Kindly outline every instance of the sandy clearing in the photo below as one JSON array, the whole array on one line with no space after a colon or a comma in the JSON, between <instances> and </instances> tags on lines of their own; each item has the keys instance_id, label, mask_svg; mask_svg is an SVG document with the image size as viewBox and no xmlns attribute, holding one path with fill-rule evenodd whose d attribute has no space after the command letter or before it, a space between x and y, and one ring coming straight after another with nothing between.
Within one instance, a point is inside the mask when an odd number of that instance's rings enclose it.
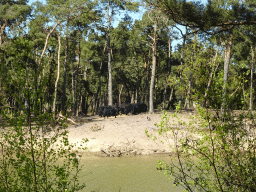
<instances>
[{"instance_id":1,"label":"sandy clearing","mask_svg":"<svg viewBox=\"0 0 256 192\"><path fill-rule=\"evenodd\" d=\"M167 137L158 136L158 139L155 141L149 139L145 133L146 128L149 132L149 134L158 135L157 128L154 123L160 123L162 112L156 112L153 114L144 113L136 115L123 115L115 117L105 118L101 118L98 116L88 116L79 120L84 122L77 126L71 126L68 128L69 134L69 141L77 145L76 149L87 147L86 152L93 152L98 155L106 156L110 156L141 155L139 154L145 155L159 153L167 153L172 152L172 146L174 143L172 137L165 138ZM182 121L189 122L189 115L193 115L193 112L184 112L179 115ZM82 139L86 139L90 140L86 143L81 143ZM169 110L168 114L171 115L175 112ZM170 117L170 123L175 118Z\"/></svg>"}]
</instances>

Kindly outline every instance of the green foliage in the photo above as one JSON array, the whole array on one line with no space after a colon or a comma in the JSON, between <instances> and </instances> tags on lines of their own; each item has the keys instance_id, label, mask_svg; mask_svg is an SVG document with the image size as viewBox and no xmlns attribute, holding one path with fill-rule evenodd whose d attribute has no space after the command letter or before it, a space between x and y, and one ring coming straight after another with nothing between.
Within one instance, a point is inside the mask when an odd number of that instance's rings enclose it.
<instances>
[{"instance_id":1,"label":"green foliage","mask_svg":"<svg viewBox=\"0 0 256 192\"><path fill-rule=\"evenodd\" d=\"M156 124L159 129L159 134L166 133L172 133L166 137L173 137L174 142L173 147L174 151L171 157L171 163L159 161L157 169L164 172L165 176L174 178L174 186L184 186L186 191L254 191L256 186L255 183L256 179L255 174L255 170L256 166L255 162L256 138L255 130L256 126L255 118L255 114L239 111L229 111L225 117L225 121L218 117L219 111L207 110L199 107L197 116L188 123L181 122L179 118L170 122L167 114L164 110L160 124ZM175 129L176 125L174 122L178 122L186 126L181 129ZM173 117L175 119L176 113Z\"/></svg>"},{"instance_id":2,"label":"green foliage","mask_svg":"<svg viewBox=\"0 0 256 192\"><path fill-rule=\"evenodd\" d=\"M65 120L61 121L59 125L55 126L55 121L52 117L52 115L47 113L33 117L29 114L33 111L27 112L24 110L22 114L18 114L12 115L6 111L2 111L1 118L0 153L0 178L2 182L0 186L0 191L77 191L85 187L85 184L79 184L77 176L80 170L80 163L76 155L75 145L68 142L68 133L66 129Z\"/></svg>"}]
</instances>

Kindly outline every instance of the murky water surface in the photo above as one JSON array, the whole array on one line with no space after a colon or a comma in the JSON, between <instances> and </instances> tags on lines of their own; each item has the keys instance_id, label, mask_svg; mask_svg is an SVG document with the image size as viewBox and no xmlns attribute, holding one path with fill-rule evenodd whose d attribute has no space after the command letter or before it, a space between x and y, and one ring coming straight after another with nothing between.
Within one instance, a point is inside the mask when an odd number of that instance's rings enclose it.
<instances>
[{"instance_id":1,"label":"murky water surface","mask_svg":"<svg viewBox=\"0 0 256 192\"><path fill-rule=\"evenodd\" d=\"M81 162L84 166L81 173L80 179L86 183L86 188L80 191L92 192L90 191L109 192L114 192L118 191L125 192L176 192L182 192L183 188L178 188L173 186L173 180L168 180L163 173L156 170L157 160L164 160L166 163L171 158L167 156L145 156L125 157L121 158L99 157L89 156L91 157L82 157Z\"/></svg>"}]
</instances>

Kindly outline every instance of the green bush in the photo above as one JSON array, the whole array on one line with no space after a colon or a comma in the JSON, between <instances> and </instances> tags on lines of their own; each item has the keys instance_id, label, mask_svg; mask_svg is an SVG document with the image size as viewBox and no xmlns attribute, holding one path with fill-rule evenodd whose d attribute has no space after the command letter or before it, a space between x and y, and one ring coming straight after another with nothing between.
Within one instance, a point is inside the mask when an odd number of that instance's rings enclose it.
<instances>
[{"instance_id":1,"label":"green bush","mask_svg":"<svg viewBox=\"0 0 256 192\"><path fill-rule=\"evenodd\" d=\"M52 118L52 114L45 113L41 115L37 114L35 117L26 111L18 114L11 114L6 111L2 111L1 119L2 125L0 139L0 178L1 182L0 187L0 191L4 192L7 191L17 192L24 191L43 191L47 192L56 191L77 191L85 187L85 184L80 184L78 181L78 173L80 170L79 162L74 149L75 145L68 142L68 133L66 129L65 119L59 122L58 126L55 126L55 119Z\"/></svg>"},{"instance_id":2,"label":"green bush","mask_svg":"<svg viewBox=\"0 0 256 192\"><path fill-rule=\"evenodd\" d=\"M256 162L255 123L254 114L242 111L227 111L224 116L217 110L211 110L199 108L196 116L191 118L189 123L182 122L177 112L172 116L173 122L170 121L166 111L164 111L161 122L157 125L159 129L159 134L168 137L172 137L174 141L173 150L174 152L171 156L171 163L166 163L160 160L156 169L164 172L167 177L173 177L175 186L181 185L188 191L255 191L256 187Z\"/></svg>"}]
</instances>

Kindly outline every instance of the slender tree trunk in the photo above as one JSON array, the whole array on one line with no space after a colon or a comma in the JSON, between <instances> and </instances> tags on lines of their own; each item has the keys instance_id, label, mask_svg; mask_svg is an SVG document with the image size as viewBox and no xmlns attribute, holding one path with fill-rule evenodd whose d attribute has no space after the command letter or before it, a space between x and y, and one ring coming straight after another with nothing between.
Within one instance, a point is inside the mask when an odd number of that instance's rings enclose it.
<instances>
[{"instance_id":1,"label":"slender tree trunk","mask_svg":"<svg viewBox=\"0 0 256 192\"><path fill-rule=\"evenodd\" d=\"M231 51L233 40L233 35L231 31L229 35L229 40L227 45L226 46L225 60L224 65L224 77L223 94L223 100L221 108L221 111L222 115L224 114L227 107L227 101L226 99L227 95L226 97L227 91L227 86L228 76L229 66L231 58Z\"/></svg>"},{"instance_id":2,"label":"slender tree trunk","mask_svg":"<svg viewBox=\"0 0 256 192\"><path fill-rule=\"evenodd\" d=\"M141 103L140 102L140 91L139 90L140 86L139 73L138 71L138 79L136 85L136 96L137 104Z\"/></svg>"},{"instance_id":3,"label":"slender tree trunk","mask_svg":"<svg viewBox=\"0 0 256 192\"><path fill-rule=\"evenodd\" d=\"M99 106L103 105L102 104L102 91L101 93L102 85L102 69L103 61L102 59L101 63L99 75L99 89L98 87L99 94Z\"/></svg>"},{"instance_id":4,"label":"slender tree trunk","mask_svg":"<svg viewBox=\"0 0 256 192\"><path fill-rule=\"evenodd\" d=\"M5 29L5 28L7 25L7 20L6 18L3 22L2 26L0 26L0 47L1 47L3 40L3 36Z\"/></svg>"},{"instance_id":5,"label":"slender tree trunk","mask_svg":"<svg viewBox=\"0 0 256 192\"><path fill-rule=\"evenodd\" d=\"M80 97L77 97L77 78L80 67L81 50L81 40L80 38L81 32L79 29L79 33L78 46L78 52L77 65L77 69L75 77L75 88L74 92L75 102L75 113L77 117L78 115L78 105L79 107L78 100L80 99L76 99Z\"/></svg>"},{"instance_id":6,"label":"slender tree trunk","mask_svg":"<svg viewBox=\"0 0 256 192\"><path fill-rule=\"evenodd\" d=\"M110 5L110 0L108 3L107 13L108 23L108 30L107 39L108 55L108 104L109 106L113 105L112 88L112 71L111 60L111 56L110 39L110 29L112 18L113 13L113 9L112 8L111 15L109 15Z\"/></svg>"},{"instance_id":7,"label":"slender tree trunk","mask_svg":"<svg viewBox=\"0 0 256 192\"><path fill-rule=\"evenodd\" d=\"M168 41L168 60L167 64L168 72L166 80L166 84L164 92L164 96L162 105L162 109L165 109L166 98L167 94L167 89L169 85L168 86L168 82L171 70L171 40L169 36Z\"/></svg>"},{"instance_id":8,"label":"slender tree trunk","mask_svg":"<svg viewBox=\"0 0 256 192\"><path fill-rule=\"evenodd\" d=\"M68 39L69 41L68 33L68 29L69 21L67 24L66 33L65 48L65 59L64 63L63 76L63 80L62 95L62 102L61 109L64 114L66 113L66 82L67 64L68 60L67 62L68 56Z\"/></svg>"},{"instance_id":9,"label":"slender tree trunk","mask_svg":"<svg viewBox=\"0 0 256 192\"><path fill-rule=\"evenodd\" d=\"M174 88L173 89L172 87L171 92L168 103L167 109L171 109L170 108L173 96L173 92Z\"/></svg>"},{"instance_id":10,"label":"slender tree trunk","mask_svg":"<svg viewBox=\"0 0 256 192\"><path fill-rule=\"evenodd\" d=\"M152 49L153 54L152 57L152 67L151 80L150 85L149 102L149 113L154 113L154 92L155 76L156 72L157 56L157 30L158 20L152 23L154 23L154 35L152 39L153 40Z\"/></svg>"},{"instance_id":11,"label":"slender tree trunk","mask_svg":"<svg viewBox=\"0 0 256 192\"><path fill-rule=\"evenodd\" d=\"M217 63L216 68L215 65L215 63L218 55L219 45L216 50L215 57L214 55L213 61L213 65L210 75L208 82L207 87L205 91L204 97L204 101L202 105L202 107L205 107L206 105L207 98L208 92L210 88L213 76L217 70L219 65L219 63ZM215 68L214 70L214 66Z\"/></svg>"},{"instance_id":12,"label":"slender tree trunk","mask_svg":"<svg viewBox=\"0 0 256 192\"><path fill-rule=\"evenodd\" d=\"M102 95L101 91L102 81L102 70L104 55L106 47L107 49L107 44L105 44L103 51L102 57L101 59L100 68L98 76L99 78L99 84L96 95L95 96L95 103L94 105L96 110L99 106L102 106Z\"/></svg>"},{"instance_id":13,"label":"slender tree trunk","mask_svg":"<svg viewBox=\"0 0 256 192\"><path fill-rule=\"evenodd\" d=\"M57 73L57 77L55 83L54 99L53 106L53 113L55 113L56 106L57 94L57 89L60 73L60 56L61 42L60 33L58 36L58 42L59 46L58 51L58 64Z\"/></svg>"},{"instance_id":14,"label":"slender tree trunk","mask_svg":"<svg viewBox=\"0 0 256 192\"><path fill-rule=\"evenodd\" d=\"M190 97L191 91L192 77L192 72L190 72L189 76L188 87L187 96L185 100L184 108L187 109L190 107Z\"/></svg>"},{"instance_id":15,"label":"slender tree trunk","mask_svg":"<svg viewBox=\"0 0 256 192\"><path fill-rule=\"evenodd\" d=\"M97 98L99 93L99 97L98 106L102 106L102 69L104 57L106 47L107 49L107 44L105 44L102 55L100 67L99 76L99 86L97 92Z\"/></svg>"},{"instance_id":16,"label":"slender tree trunk","mask_svg":"<svg viewBox=\"0 0 256 192\"><path fill-rule=\"evenodd\" d=\"M146 54L143 54L144 67L145 75L145 83L143 87L143 92L142 90L143 94L143 103L147 103L148 104L148 102L146 100L147 97L148 99L148 93L147 95L148 91L147 93L148 88L148 84L149 76L148 78L149 74L148 65L148 60ZM149 54L150 56L150 51Z\"/></svg>"},{"instance_id":17,"label":"slender tree trunk","mask_svg":"<svg viewBox=\"0 0 256 192\"><path fill-rule=\"evenodd\" d=\"M72 112L74 116L76 113L76 106L75 108L76 104L75 91L75 74L74 67L74 63L72 60L72 99L73 101L72 106L72 110L74 112Z\"/></svg>"},{"instance_id":18,"label":"slender tree trunk","mask_svg":"<svg viewBox=\"0 0 256 192\"><path fill-rule=\"evenodd\" d=\"M51 29L46 38L44 48L39 59L38 64L40 67L42 60L42 59L47 47L50 35L51 35L56 28L56 27L63 21L59 22Z\"/></svg>"},{"instance_id":19,"label":"slender tree trunk","mask_svg":"<svg viewBox=\"0 0 256 192\"><path fill-rule=\"evenodd\" d=\"M109 48L108 53L108 104L109 106L113 105L112 89L112 73L111 58L111 53Z\"/></svg>"},{"instance_id":20,"label":"slender tree trunk","mask_svg":"<svg viewBox=\"0 0 256 192\"><path fill-rule=\"evenodd\" d=\"M184 106L185 109L189 109L190 107L190 102L191 98L190 100L191 90L192 82L193 72L191 71L189 72L188 87L187 94ZM193 48L192 48L193 50L191 56L191 66L193 69L193 64L195 61L195 53L197 52L196 47L196 36L194 33L193 46L192 44Z\"/></svg>"},{"instance_id":21,"label":"slender tree trunk","mask_svg":"<svg viewBox=\"0 0 256 192\"><path fill-rule=\"evenodd\" d=\"M131 95L131 99L130 103L133 104L134 102L134 92L132 90L131 93L132 91Z\"/></svg>"},{"instance_id":22,"label":"slender tree trunk","mask_svg":"<svg viewBox=\"0 0 256 192\"><path fill-rule=\"evenodd\" d=\"M0 26L0 48L1 48L3 41L4 37L3 33L4 35L4 31L7 24L7 20L3 20L5 21L2 21L2 26ZM7 61L5 58L3 61L1 56L0 58L0 63L2 64L4 60ZM4 56L6 54L5 52Z\"/></svg>"},{"instance_id":23,"label":"slender tree trunk","mask_svg":"<svg viewBox=\"0 0 256 192\"><path fill-rule=\"evenodd\" d=\"M121 88L119 92L119 107L121 107L121 96L124 85L122 84Z\"/></svg>"},{"instance_id":24,"label":"slender tree trunk","mask_svg":"<svg viewBox=\"0 0 256 192\"><path fill-rule=\"evenodd\" d=\"M135 57L135 62L137 65L137 75L136 90L136 102L137 104L140 103L140 90L139 92L140 84L140 80L139 71L140 73L139 65L137 61L136 55L136 51L134 51Z\"/></svg>"},{"instance_id":25,"label":"slender tree trunk","mask_svg":"<svg viewBox=\"0 0 256 192\"><path fill-rule=\"evenodd\" d=\"M184 51L186 40L186 35L183 35L183 47L181 53L181 66L184 65L184 59L183 61L184 55ZM182 106L182 97L183 99L182 91L180 91L179 98L179 105ZM180 71L180 81L179 86L181 86L181 84L183 77L182 71ZM186 29L187 31L187 28Z\"/></svg>"},{"instance_id":26,"label":"slender tree trunk","mask_svg":"<svg viewBox=\"0 0 256 192\"><path fill-rule=\"evenodd\" d=\"M250 87L250 100L249 109L252 113L253 107L253 80L254 66L254 50L252 45L251 48L252 53L251 68L251 72Z\"/></svg>"},{"instance_id":27,"label":"slender tree trunk","mask_svg":"<svg viewBox=\"0 0 256 192\"><path fill-rule=\"evenodd\" d=\"M84 85L84 93L80 94L82 95L81 100L81 104L82 114L83 112L86 116L88 109L88 97L86 97L87 81L87 68L88 70L87 66L85 66L84 73L84 81L83 79Z\"/></svg>"},{"instance_id":28,"label":"slender tree trunk","mask_svg":"<svg viewBox=\"0 0 256 192\"><path fill-rule=\"evenodd\" d=\"M162 104L162 110L166 109L165 108L165 105L167 93L168 84L168 80L166 80L167 84L165 87L164 92L164 96Z\"/></svg>"},{"instance_id":29,"label":"slender tree trunk","mask_svg":"<svg viewBox=\"0 0 256 192\"><path fill-rule=\"evenodd\" d=\"M157 50L156 45L154 45L153 50L153 54L152 69L151 79L150 86L149 104L149 113L154 113L154 83L155 79L156 67L157 53L156 48Z\"/></svg>"}]
</instances>

